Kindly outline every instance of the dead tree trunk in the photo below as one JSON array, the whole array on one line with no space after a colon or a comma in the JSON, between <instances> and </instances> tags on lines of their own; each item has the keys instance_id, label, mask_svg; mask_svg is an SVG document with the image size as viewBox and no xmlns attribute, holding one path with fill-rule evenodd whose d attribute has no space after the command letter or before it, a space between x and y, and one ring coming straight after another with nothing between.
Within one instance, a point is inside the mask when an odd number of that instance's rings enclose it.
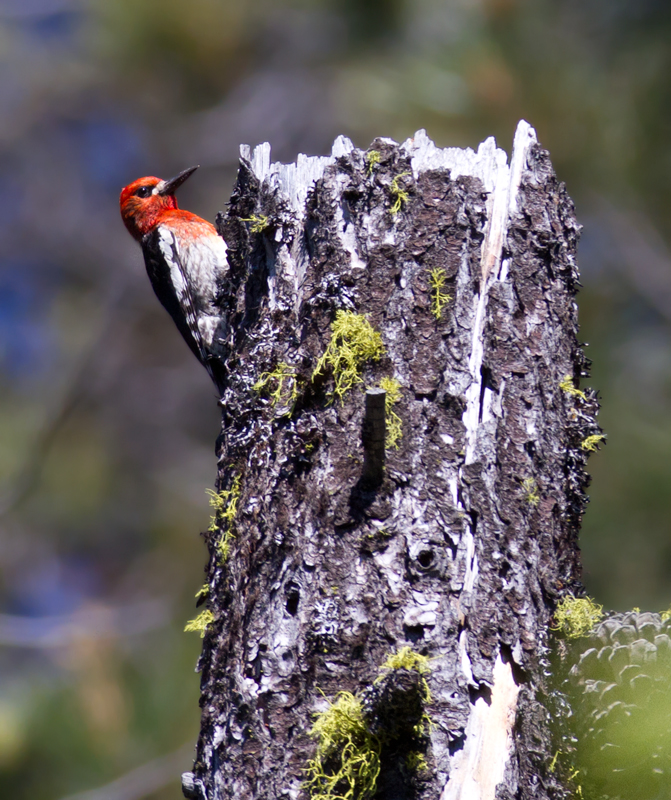
<instances>
[{"instance_id":1,"label":"dead tree trunk","mask_svg":"<svg viewBox=\"0 0 671 800\"><path fill-rule=\"evenodd\" d=\"M531 128L522 121L516 133L511 164L490 138L475 151L437 148L422 130L402 145L380 138L364 153L340 136L330 157L299 158L296 165L271 164L269 144L243 149L237 185L219 228L229 248L230 272L221 307L228 320L216 518L207 538L210 553L202 671L202 726L194 772L184 776L185 795L204 800L317 797L474 799L563 797L566 793L552 770L548 712L542 703L548 626L558 599L579 589L578 527L585 506L585 438L596 433L596 400L577 389L586 364L577 340L577 225L572 204Z\"/></svg>"}]
</instances>

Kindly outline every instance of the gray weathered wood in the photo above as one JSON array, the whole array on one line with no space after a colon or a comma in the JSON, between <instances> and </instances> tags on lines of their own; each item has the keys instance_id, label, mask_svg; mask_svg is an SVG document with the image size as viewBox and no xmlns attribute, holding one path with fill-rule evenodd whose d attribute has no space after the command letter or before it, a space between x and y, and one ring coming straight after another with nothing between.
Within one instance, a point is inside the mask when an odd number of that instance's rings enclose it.
<instances>
[{"instance_id":1,"label":"gray weathered wood","mask_svg":"<svg viewBox=\"0 0 671 800\"><path fill-rule=\"evenodd\" d=\"M511 163L490 138L475 151L437 148L422 130L402 145L380 138L364 153L340 136L330 157L299 157L296 165L271 164L269 145L242 149L239 176L228 211L218 222L231 256L228 283L222 290L222 312L229 322L218 484L225 493L241 486L225 562L219 547L228 522L207 533L209 606L213 614L200 660L203 716L194 773L184 778L187 796L217 800L304 797L305 768L317 745L308 735L314 715L344 690L367 698L386 658L406 645L430 658L431 725L424 748L428 771L416 773L404 766L402 737L383 747L379 797L478 800L563 797L566 793L549 767L553 752L543 699L547 627L558 598L579 588L578 530L585 503L584 437L596 432L596 401L559 388L568 375L577 385L586 365L577 341L577 226L573 207L529 124L519 123ZM312 375L329 342L337 309L361 313L382 336L386 355L364 366L361 385L335 400L330 371ZM384 478L376 488L361 481L365 393L386 376L400 381L402 399L393 407L403 421L400 447L387 450ZM258 380L283 364L286 376L277 400L258 388ZM432 274L441 270L448 300L437 319Z\"/></svg>"}]
</instances>

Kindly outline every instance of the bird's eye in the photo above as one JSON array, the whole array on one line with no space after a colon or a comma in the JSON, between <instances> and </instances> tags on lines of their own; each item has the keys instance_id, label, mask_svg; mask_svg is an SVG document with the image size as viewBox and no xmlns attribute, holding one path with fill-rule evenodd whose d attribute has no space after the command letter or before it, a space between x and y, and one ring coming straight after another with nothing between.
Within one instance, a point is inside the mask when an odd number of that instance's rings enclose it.
<instances>
[{"instance_id":1,"label":"bird's eye","mask_svg":"<svg viewBox=\"0 0 671 800\"><path fill-rule=\"evenodd\" d=\"M152 187L148 186L143 186L138 188L135 193L137 197L145 198L150 196L152 192Z\"/></svg>"}]
</instances>

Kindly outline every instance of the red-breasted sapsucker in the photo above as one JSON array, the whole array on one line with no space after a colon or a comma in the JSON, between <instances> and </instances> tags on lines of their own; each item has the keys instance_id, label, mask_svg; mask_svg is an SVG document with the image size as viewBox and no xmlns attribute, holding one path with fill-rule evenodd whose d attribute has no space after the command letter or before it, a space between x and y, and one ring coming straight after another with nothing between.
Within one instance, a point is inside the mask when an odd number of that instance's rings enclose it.
<instances>
[{"instance_id":1,"label":"red-breasted sapsucker","mask_svg":"<svg viewBox=\"0 0 671 800\"><path fill-rule=\"evenodd\" d=\"M228 268L226 244L212 224L192 213L178 208L175 191L198 167L191 167L169 180L162 180L156 177L143 177L123 188L120 197L121 216L131 235L141 244L147 272L156 295L171 316L192 351L205 367L217 386L221 389L222 367L218 357L225 333L223 316L216 303Z\"/></svg>"}]
</instances>

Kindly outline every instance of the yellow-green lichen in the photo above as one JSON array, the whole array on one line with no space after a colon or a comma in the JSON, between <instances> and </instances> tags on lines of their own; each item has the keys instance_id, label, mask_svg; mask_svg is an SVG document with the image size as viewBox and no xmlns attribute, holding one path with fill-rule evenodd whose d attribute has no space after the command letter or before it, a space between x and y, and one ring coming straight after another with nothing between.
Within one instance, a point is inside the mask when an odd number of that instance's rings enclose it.
<instances>
[{"instance_id":1,"label":"yellow-green lichen","mask_svg":"<svg viewBox=\"0 0 671 800\"><path fill-rule=\"evenodd\" d=\"M345 394L355 385L363 382L361 372L365 362L378 360L383 356L385 351L380 334L375 330L364 316L351 311L337 310L335 319L331 325L332 336L326 350L319 360L312 376L313 382L318 375L322 374L327 366L331 368L334 377L335 385L333 393L343 402Z\"/></svg>"},{"instance_id":2,"label":"yellow-green lichen","mask_svg":"<svg viewBox=\"0 0 671 800\"><path fill-rule=\"evenodd\" d=\"M306 770L307 779L304 786L314 800L364 800L375 794L380 768L381 741L379 737L371 732L365 719L361 700L349 692L340 692L334 702L330 702L326 710L316 715L309 735L318 741L315 757L309 761Z\"/></svg>"},{"instance_id":3,"label":"yellow-green lichen","mask_svg":"<svg viewBox=\"0 0 671 800\"><path fill-rule=\"evenodd\" d=\"M211 533L221 530L221 537L216 546L220 563L224 564L228 557L231 543L235 536L234 522L237 512L238 503L241 492L241 475L237 474L234 478L230 489L215 492L208 489L207 491L210 496L210 504L215 512L208 529Z\"/></svg>"},{"instance_id":4,"label":"yellow-green lichen","mask_svg":"<svg viewBox=\"0 0 671 800\"><path fill-rule=\"evenodd\" d=\"M390 192L394 200L389 213L396 215L401 210L404 204L408 202L409 198L408 192L400 187L399 180L404 177L411 174L410 172L404 172L394 177L390 185Z\"/></svg>"},{"instance_id":5,"label":"yellow-green lichen","mask_svg":"<svg viewBox=\"0 0 671 800\"><path fill-rule=\"evenodd\" d=\"M401 394L401 384L395 379L391 377L383 377L380 381L380 388L386 392L385 400L386 438L385 446L389 449L398 449L400 441L402 437L402 422L400 416L393 410L393 406L400 400Z\"/></svg>"},{"instance_id":6,"label":"yellow-green lichen","mask_svg":"<svg viewBox=\"0 0 671 800\"><path fill-rule=\"evenodd\" d=\"M387 670L404 669L417 671L421 677L420 684L422 695L422 703L427 704L431 702L432 698L429 686L425 676L431 670L429 657L423 655L415 651L410 646L404 646L395 653L390 654L380 668L382 673ZM414 736L422 737L430 727L434 725L430 716L425 711L418 724L413 727ZM378 683L384 678L384 674L378 676L374 682Z\"/></svg>"},{"instance_id":7,"label":"yellow-green lichen","mask_svg":"<svg viewBox=\"0 0 671 800\"><path fill-rule=\"evenodd\" d=\"M206 582L197 592L194 597L198 600L204 599L208 597L210 592L210 587Z\"/></svg>"},{"instance_id":8,"label":"yellow-green lichen","mask_svg":"<svg viewBox=\"0 0 671 800\"><path fill-rule=\"evenodd\" d=\"M452 298L452 296L442 290L447 280L447 272L442 268L436 268L431 269L430 277L431 297L431 311L436 320L441 320L443 309Z\"/></svg>"},{"instance_id":9,"label":"yellow-green lichen","mask_svg":"<svg viewBox=\"0 0 671 800\"><path fill-rule=\"evenodd\" d=\"M431 671L429 656L425 656L415 651L410 646L404 646L394 653L390 654L380 668L382 670L388 670L401 669L414 670L423 675Z\"/></svg>"},{"instance_id":10,"label":"yellow-green lichen","mask_svg":"<svg viewBox=\"0 0 671 800\"><path fill-rule=\"evenodd\" d=\"M586 437L581 443L581 449L587 452L593 452L597 450L600 443L606 439L606 436L603 434L597 434Z\"/></svg>"},{"instance_id":11,"label":"yellow-green lichen","mask_svg":"<svg viewBox=\"0 0 671 800\"><path fill-rule=\"evenodd\" d=\"M254 214L247 218L240 218L240 221L250 223L250 231L253 233L260 233L269 227L269 218L264 215L256 215Z\"/></svg>"},{"instance_id":12,"label":"yellow-green lichen","mask_svg":"<svg viewBox=\"0 0 671 800\"><path fill-rule=\"evenodd\" d=\"M197 617L186 624L184 630L186 632L198 632L203 639L209 625L214 622L214 614L209 610L203 610Z\"/></svg>"},{"instance_id":13,"label":"yellow-green lichen","mask_svg":"<svg viewBox=\"0 0 671 800\"><path fill-rule=\"evenodd\" d=\"M216 545L220 565L225 564L228 559L230 552L231 543L235 537L234 531L230 530L224 531L220 540Z\"/></svg>"},{"instance_id":14,"label":"yellow-green lichen","mask_svg":"<svg viewBox=\"0 0 671 800\"><path fill-rule=\"evenodd\" d=\"M578 598L571 596L566 596L559 603L554 613L555 624L551 629L561 633L570 639L578 638L587 635L604 616L603 606L594 602L591 598Z\"/></svg>"},{"instance_id":15,"label":"yellow-green lichen","mask_svg":"<svg viewBox=\"0 0 671 800\"><path fill-rule=\"evenodd\" d=\"M660 615L662 622L666 622L670 620L671 618L671 607L666 610L661 612Z\"/></svg>"},{"instance_id":16,"label":"yellow-green lichen","mask_svg":"<svg viewBox=\"0 0 671 800\"><path fill-rule=\"evenodd\" d=\"M366 155L365 159L367 167L368 176L371 176L374 170L375 166L380 162L381 158L381 153L376 150L370 150Z\"/></svg>"},{"instance_id":17,"label":"yellow-green lichen","mask_svg":"<svg viewBox=\"0 0 671 800\"><path fill-rule=\"evenodd\" d=\"M540 495L537 483L534 478L529 477L522 480L522 488L525 494L525 500L530 506L537 507L540 501Z\"/></svg>"},{"instance_id":18,"label":"yellow-green lichen","mask_svg":"<svg viewBox=\"0 0 671 800\"><path fill-rule=\"evenodd\" d=\"M575 768L569 772L568 777L568 782L575 782L575 779L581 774L581 770ZM580 800L584 797L581 784L574 784L575 788L574 796Z\"/></svg>"},{"instance_id":19,"label":"yellow-green lichen","mask_svg":"<svg viewBox=\"0 0 671 800\"><path fill-rule=\"evenodd\" d=\"M557 773L560 780L564 779L572 790L574 798L583 798L583 794L581 785L575 783L575 779L580 775L581 771L570 764L573 753L567 751L557 750L548 766L549 773Z\"/></svg>"},{"instance_id":20,"label":"yellow-green lichen","mask_svg":"<svg viewBox=\"0 0 671 800\"><path fill-rule=\"evenodd\" d=\"M267 394L271 401L273 408L281 403L289 408L285 416L291 416L298 397L298 377L296 371L285 362L280 362L273 370L263 373L252 387L255 392Z\"/></svg>"},{"instance_id":21,"label":"yellow-green lichen","mask_svg":"<svg viewBox=\"0 0 671 800\"><path fill-rule=\"evenodd\" d=\"M573 378L570 374L567 374L559 384L559 388L568 395L579 398L585 402L587 399L586 394L575 386Z\"/></svg>"},{"instance_id":22,"label":"yellow-green lichen","mask_svg":"<svg viewBox=\"0 0 671 800\"><path fill-rule=\"evenodd\" d=\"M381 755L383 747L389 743L389 735L384 729L374 733L371 729L365 716L361 698L349 692L339 692L334 702L328 701L328 708L316 715L309 735L318 741L316 755L307 763L305 788L313 800L366 800L375 794L381 766ZM429 702L431 697L428 685L424 676L430 669L429 658L418 653L407 646L388 656L381 668L381 672L397 669L417 670L422 677L422 702ZM424 755L419 751L410 751L406 759L406 768L418 772L428 768ZM431 721L425 713L420 722L413 726L412 733L419 745L425 735L427 725L431 725ZM379 683L385 677L381 674L374 682ZM399 734L392 734L392 739Z\"/></svg>"},{"instance_id":23,"label":"yellow-green lichen","mask_svg":"<svg viewBox=\"0 0 671 800\"><path fill-rule=\"evenodd\" d=\"M411 751L406 758L406 768L411 771L416 772L424 772L428 770L428 764L425 755L419 751Z\"/></svg>"}]
</instances>

